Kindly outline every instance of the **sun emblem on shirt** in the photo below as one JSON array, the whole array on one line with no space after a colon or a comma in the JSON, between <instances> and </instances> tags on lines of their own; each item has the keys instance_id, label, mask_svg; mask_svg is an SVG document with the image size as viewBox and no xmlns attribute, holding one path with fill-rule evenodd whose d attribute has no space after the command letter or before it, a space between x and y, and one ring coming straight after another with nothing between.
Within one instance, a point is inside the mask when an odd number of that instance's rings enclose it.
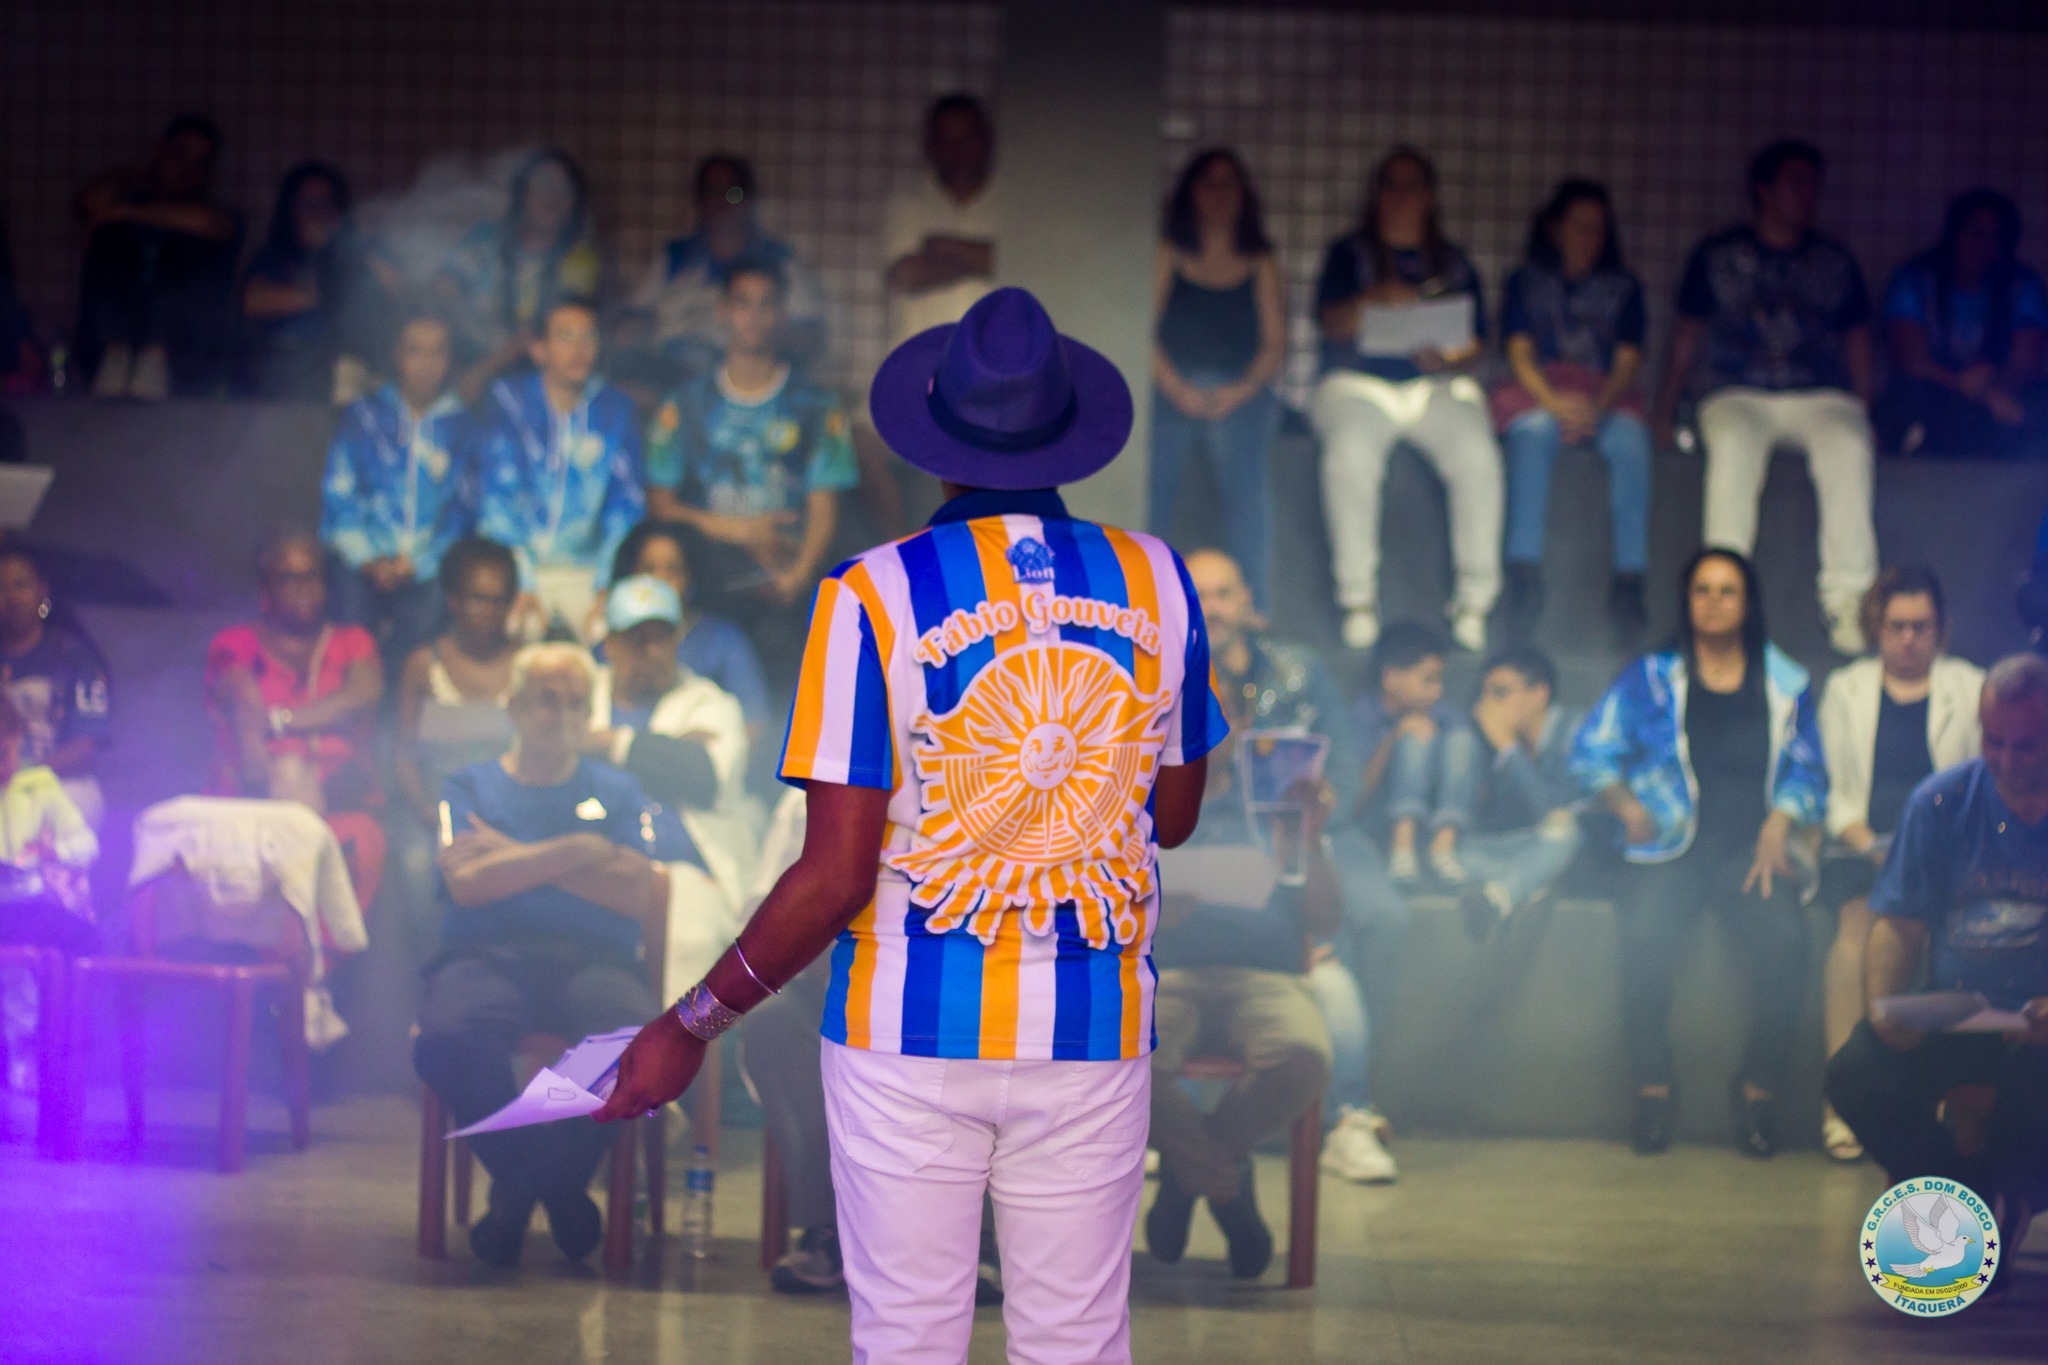
<instances>
[{"instance_id":1,"label":"sun emblem on shirt","mask_svg":"<svg viewBox=\"0 0 2048 1365\"><path fill-rule=\"evenodd\" d=\"M965 925L984 943L993 943L1005 912L1022 913L1026 929L1041 936L1053 932L1057 906L1072 902L1091 948L1131 942L1142 930L1141 908L1152 896L1155 863L1146 804L1164 743L1171 694L1142 695L1128 672L1098 648L1064 642L1006 650L980 670L950 713L921 715L912 727L922 738L913 755L924 795L914 848L889 855L888 863L916 883L911 900L930 912L926 927L937 934Z\"/></svg>"}]
</instances>

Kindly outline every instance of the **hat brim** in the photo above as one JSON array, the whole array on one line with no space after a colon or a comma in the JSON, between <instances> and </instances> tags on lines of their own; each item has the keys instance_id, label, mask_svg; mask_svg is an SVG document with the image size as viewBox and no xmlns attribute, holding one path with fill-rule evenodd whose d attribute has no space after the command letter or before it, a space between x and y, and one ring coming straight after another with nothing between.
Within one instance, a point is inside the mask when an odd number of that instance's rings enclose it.
<instances>
[{"instance_id":1,"label":"hat brim","mask_svg":"<svg viewBox=\"0 0 2048 1365\"><path fill-rule=\"evenodd\" d=\"M1128 385L1112 362L1096 351L1063 335L1058 339L1066 354L1075 396L1075 418L1060 435L1046 444L1021 450L994 450L960 439L942 428L931 413L928 394L947 344L958 324L947 324L918 333L898 346L881 365L870 388L869 411L878 435L906 462L943 480L970 487L1015 491L1050 487L1078 481L1107 466L1124 448L1133 426L1133 403Z\"/></svg>"}]
</instances>

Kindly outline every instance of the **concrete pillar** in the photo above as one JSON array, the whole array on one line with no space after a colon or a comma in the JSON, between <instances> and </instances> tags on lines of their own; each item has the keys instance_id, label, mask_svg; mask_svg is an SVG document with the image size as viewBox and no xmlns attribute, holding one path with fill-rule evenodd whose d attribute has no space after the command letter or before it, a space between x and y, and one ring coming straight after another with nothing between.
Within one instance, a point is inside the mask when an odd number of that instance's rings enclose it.
<instances>
[{"instance_id":1,"label":"concrete pillar","mask_svg":"<svg viewBox=\"0 0 2048 1365\"><path fill-rule=\"evenodd\" d=\"M1151 276L1159 209L1166 10L1165 0L1011 0L1005 7L997 96L997 168L994 205L1000 226L997 274L1002 282L1030 289L1043 301L1062 331L1105 353L1123 371L1136 399L1137 419L1128 449L1106 470L1072 490L1068 502L1078 515L1143 528L1152 320Z\"/></svg>"}]
</instances>

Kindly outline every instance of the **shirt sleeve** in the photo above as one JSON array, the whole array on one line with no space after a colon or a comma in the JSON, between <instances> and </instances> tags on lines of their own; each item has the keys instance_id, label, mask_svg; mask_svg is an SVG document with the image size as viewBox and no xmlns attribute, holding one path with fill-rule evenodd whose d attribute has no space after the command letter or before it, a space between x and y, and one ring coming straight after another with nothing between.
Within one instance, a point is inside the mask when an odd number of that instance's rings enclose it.
<instances>
[{"instance_id":1,"label":"shirt sleeve","mask_svg":"<svg viewBox=\"0 0 2048 1365\"><path fill-rule=\"evenodd\" d=\"M1633 346L1639 350L1643 347L1647 333L1647 316L1644 292L1639 280L1632 278L1617 321L1615 340L1616 344Z\"/></svg>"},{"instance_id":2,"label":"shirt sleeve","mask_svg":"<svg viewBox=\"0 0 2048 1365\"><path fill-rule=\"evenodd\" d=\"M480 444L476 465L477 508L475 534L510 548L515 556L522 590L532 588L534 564L529 546L531 536L530 517L519 477L515 447L516 437L507 430L503 417L491 423Z\"/></svg>"},{"instance_id":3,"label":"shirt sleeve","mask_svg":"<svg viewBox=\"0 0 2048 1365\"><path fill-rule=\"evenodd\" d=\"M1716 313L1717 303L1712 285L1708 258L1711 244L1703 242L1694 250L1687 263L1678 294L1678 312L1681 317L1694 320L1707 320Z\"/></svg>"},{"instance_id":4,"label":"shirt sleeve","mask_svg":"<svg viewBox=\"0 0 2048 1365\"><path fill-rule=\"evenodd\" d=\"M671 395L661 403L649 424L645 440L644 465L648 487L675 489L680 485L682 473L681 411L678 396Z\"/></svg>"},{"instance_id":5,"label":"shirt sleeve","mask_svg":"<svg viewBox=\"0 0 2048 1365\"><path fill-rule=\"evenodd\" d=\"M610 476L600 517L601 542L597 561L600 586L608 584L612 565L619 547L631 531L645 516L645 504L639 430L629 411L621 424L611 453Z\"/></svg>"},{"instance_id":6,"label":"shirt sleeve","mask_svg":"<svg viewBox=\"0 0 2048 1365\"><path fill-rule=\"evenodd\" d=\"M248 626L230 626L219 632L209 644L205 672L205 683L209 692L217 687L222 677L231 670L253 668L260 651L254 633Z\"/></svg>"},{"instance_id":7,"label":"shirt sleeve","mask_svg":"<svg viewBox=\"0 0 2048 1365\"><path fill-rule=\"evenodd\" d=\"M1350 300L1362 292L1364 286L1360 273L1357 254L1348 238L1332 243L1326 255L1325 262L1318 282L1315 301L1318 308Z\"/></svg>"},{"instance_id":8,"label":"shirt sleeve","mask_svg":"<svg viewBox=\"0 0 2048 1365\"><path fill-rule=\"evenodd\" d=\"M1890 280L1883 301L1881 315L1883 319L1924 323L1927 316L1922 273L1911 264L1896 269Z\"/></svg>"},{"instance_id":9,"label":"shirt sleeve","mask_svg":"<svg viewBox=\"0 0 2048 1365\"><path fill-rule=\"evenodd\" d=\"M848 423L844 410L834 402L823 405L816 429L817 433L805 472L805 484L808 491L842 491L856 487L859 479Z\"/></svg>"},{"instance_id":10,"label":"shirt sleeve","mask_svg":"<svg viewBox=\"0 0 2048 1365\"><path fill-rule=\"evenodd\" d=\"M1944 827L1943 810L1960 809L1955 791L1946 792L1944 804L1936 805L1933 783L1925 783L1910 797L1868 901L1873 913L1915 920L1934 928L1946 912L1946 853L1952 841Z\"/></svg>"},{"instance_id":11,"label":"shirt sleeve","mask_svg":"<svg viewBox=\"0 0 2048 1365\"><path fill-rule=\"evenodd\" d=\"M1533 331L1525 300L1526 274L1524 269L1517 269L1508 278L1504 287L1500 329L1503 339L1510 339L1518 335L1530 335Z\"/></svg>"},{"instance_id":12,"label":"shirt sleeve","mask_svg":"<svg viewBox=\"0 0 2048 1365\"><path fill-rule=\"evenodd\" d=\"M1489 339L1489 333L1483 281L1477 271L1461 252L1458 257L1462 270L1464 287L1473 299L1473 340L1483 343Z\"/></svg>"},{"instance_id":13,"label":"shirt sleeve","mask_svg":"<svg viewBox=\"0 0 2048 1365\"><path fill-rule=\"evenodd\" d=\"M349 567L358 569L379 555L363 513L366 490L360 487L353 457L356 445L366 434L364 420L357 405L351 405L343 414L330 445L323 482L320 532L323 542Z\"/></svg>"},{"instance_id":14,"label":"shirt sleeve","mask_svg":"<svg viewBox=\"0 0 2048 1365\"><path fill-rule=\"evenodd\" d=\"M1216 690L1206 629L1199 600L1185 567L1176 553L1173 562L1184 597L1188 627L1182 688L1168 715L1166 741L1159 760L1163 766L1179 766L1197 761L1213 750L1230 732Z\"/></svg>"},{"instance_id":15,"label":"shirt sleeve","mask_svg":"<svg viewBox=\"0 0 2048 1365\"><path fill-rule=\"evenodd\" d=\"M896 785L896 759L886 676L875 623L861 594L846 579L850 573L866 574L856 560L820 582L794 699L779 777L793 786L815 781L893 791Z\"/></svg>"}]
</instances>

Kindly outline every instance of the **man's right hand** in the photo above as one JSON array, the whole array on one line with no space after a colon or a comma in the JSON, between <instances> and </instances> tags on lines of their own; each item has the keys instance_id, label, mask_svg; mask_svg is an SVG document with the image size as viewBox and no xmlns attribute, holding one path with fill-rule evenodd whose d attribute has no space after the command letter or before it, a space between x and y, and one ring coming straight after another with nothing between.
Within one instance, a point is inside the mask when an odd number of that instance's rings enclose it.
<instances>
[{"instance_id":1,"label":"man's right hand","mask_svg":"<svg viewBox=\"0 0 2048 1365\"><path fill-rule=\"evenodd\" d=\"M1411 737L1421 743L1428 743L1437 736L1437 726L1433 717L1427 711L1416 711L1402 716L1395 726L1395 735Z\"/></svg>"}]
</instances>

